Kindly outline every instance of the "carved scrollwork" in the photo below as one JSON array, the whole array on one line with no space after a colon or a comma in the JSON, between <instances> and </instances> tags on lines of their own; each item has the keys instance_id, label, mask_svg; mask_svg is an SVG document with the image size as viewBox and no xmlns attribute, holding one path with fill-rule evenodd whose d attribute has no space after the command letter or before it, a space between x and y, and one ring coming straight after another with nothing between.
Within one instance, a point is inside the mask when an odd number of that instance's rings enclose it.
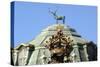
<instances>
[{"instance_id":1,"label":"carved scrollwork","mask_svg":"<svg viewBox=\"0 0 100 67\"><path fill-rule=\"evenodd\" d=\"M51 63L56 63L54 62L59 63L63 63L64 61L64 57L66 56L69 61L68 57L73 48L72 47L71 43L74 41L68 36L64 35L62 30L58 30L56 34L57 35L52 35L51 39L50 37L48 41L46 41L47 45L46 46L50 51L52 56L51 57ZM59 59L61 60L58 60Z\"/></svg>"}]
</instances>

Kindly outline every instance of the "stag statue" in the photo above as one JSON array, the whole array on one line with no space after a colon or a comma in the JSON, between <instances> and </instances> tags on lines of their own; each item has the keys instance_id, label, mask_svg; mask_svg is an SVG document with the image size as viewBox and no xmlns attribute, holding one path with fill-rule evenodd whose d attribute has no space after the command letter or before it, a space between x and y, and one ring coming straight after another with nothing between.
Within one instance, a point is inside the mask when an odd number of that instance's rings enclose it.
<instances>
[{"instance_id":1,"label":"stag statue","mask_svg":"<svg viewBox=\"0 0 100 67\"><path fill-rule=\"evenodd\" d=\"M58 21L61 20L62 20L64 25L65 21L65 16L58 16L57 14L57 10L54 11L54 12L50 10L49 11L54 17L55 20L56 18L56 22L58 25Z\"/></svg>"}]
</instances>

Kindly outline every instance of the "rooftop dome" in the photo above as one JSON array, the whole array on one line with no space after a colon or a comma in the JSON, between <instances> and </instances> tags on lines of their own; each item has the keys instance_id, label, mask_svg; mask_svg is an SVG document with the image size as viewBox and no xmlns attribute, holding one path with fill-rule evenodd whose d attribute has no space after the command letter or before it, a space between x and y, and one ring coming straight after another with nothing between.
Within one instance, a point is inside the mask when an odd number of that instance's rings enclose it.
<instances>
[{"instance_id":1,"label":"rooftop dome","mask_svg":"<svg viewBox=\"0 0 100 67\"><path fill-rule=\"evenodd\" d=\"M33 45L38 46L44 43L45 40L51 37L51 36L56 34L57 33L57 29L61 29L63 31L64 35L69 36L74 40L74 42L78 43L76 42L83 43L87 42L87 40L83 39L76 31L76 30L68 26L66 26L63 24L55 24L53 25L46 27L48 28L43 29L41 33L33 40L28 43L31 44L35 44Z\"/></svg>"}]
</instances>

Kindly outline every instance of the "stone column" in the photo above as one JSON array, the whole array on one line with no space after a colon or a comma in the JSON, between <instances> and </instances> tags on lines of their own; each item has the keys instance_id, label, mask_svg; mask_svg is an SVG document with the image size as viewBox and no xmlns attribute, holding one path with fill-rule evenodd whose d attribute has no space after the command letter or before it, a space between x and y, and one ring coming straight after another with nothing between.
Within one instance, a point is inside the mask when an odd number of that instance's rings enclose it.
<instances>
[{"instance_id":1,"label":"stone column","mask_svg":"<svg viewBox=\"0 0 100 67\"><path fill-rule=\"evenodd\" d=\"M84 53L86 61L90 60L88 59L87 48L86 49L87 45L85 45L83 46L84 50Z\"/></svg>"},{"instance_id":2,"label":"stone column","mask_svg":"<svg viewBox=\"0 0 100 67\"><path fill-rule=\"evenodd\" d=\"M14 50L13 55L12 54L14 65L16 65L18 61L18 50Z\"/></svg>"},{"instance_id":3,"label":"stone column","mask_svg":"<svg viewBox=\"0 0 100 67\"><path fill-rule=\"evenodd\" d=\"M76 43L74 46L73 44L73 48L75 55L74 62L80 62L80 57L79 53L78 46Z\"/></svg>"}]
</instances>

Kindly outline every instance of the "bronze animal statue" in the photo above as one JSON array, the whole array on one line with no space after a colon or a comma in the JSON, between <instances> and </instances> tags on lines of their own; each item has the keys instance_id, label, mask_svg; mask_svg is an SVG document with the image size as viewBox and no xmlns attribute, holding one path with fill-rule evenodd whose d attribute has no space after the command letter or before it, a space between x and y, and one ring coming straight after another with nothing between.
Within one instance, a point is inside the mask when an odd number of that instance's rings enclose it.
<instances>
[{"instance_id":1,"label":"bronze animal statue","mask_svg":"<svg viewBox=\"0 0 100 67\"><path fill-rule=\"evenodd\" d=\"M57 10L53 11L55 12L49 10L49 12L55 17L53 18L57 20L56 21L57 24L59 20L62 20L64 25L65 21L65 16L58 16L57 14Z\"/></svg>"}]
</instances>

